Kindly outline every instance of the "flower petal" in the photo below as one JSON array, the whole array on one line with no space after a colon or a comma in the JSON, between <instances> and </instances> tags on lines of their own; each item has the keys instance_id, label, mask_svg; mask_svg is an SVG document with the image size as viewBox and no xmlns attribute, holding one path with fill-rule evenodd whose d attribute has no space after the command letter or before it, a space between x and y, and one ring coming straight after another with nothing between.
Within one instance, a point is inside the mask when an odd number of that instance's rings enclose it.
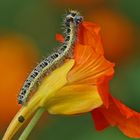
<instances>
[{"instance_id":1,"label":"flower petal","mask_svg":"<svg viewBox=\"0 0 140 140\"><path fill-rule=\"evenodd\" d=\"M100 80L102 77L112 75L114 72L113 68L114 64L111 63L105 59L103 55L96 53L91 46L82 45L80 44L76 44L75 47L74 54L75 64L71 71L69 73L68 78L69 82L74 82L82 84L85 83L94 85L100 82Z\"/></svg>"},{"instance_id":2,"label":"flower petal","mask_svg":"<svg viewBox=\"0 0 140 140\"><path fill-rule=\"evenodd\" d=\"M106 119L103 115L102 112L100 112L98 108L93 110L92 111L92 115L95 125L96 130L100 131L104 129L109 126L110 126L110 125Z\"/></svg>"},{"instance_id":3,"label":"flower petal","mask_svg":"<svg viewBox=\"0 0 140 140\"><path fill-rule=\"evenodd\" d=\"M118 127L123 133L129 137L136 138L140 138L140 113L138 113L129 108L116 99L114 98L110 95L110 104L108 108L107 108L103 106L97 109L108 122L111 126L118 126ZM94 113L92 114L93 116L93 120L94 118Z\"/></svg>"},{"instance_id":4,"label":"flower petal","mask_svg":"<svg viewBox=\"0 0 140 140\"><path fill-rule=\"evenodd\" d=\"M97 25L97 24L90 22L84 22L80 25L78 35L78 41L80 44L87 45L91 46L96 53L100 54L104 54L102 42L100 32L100 26Z\"/></svg>"},{"instance_id":5,"label":"flower petal","mask_svg":"<svg viewBox=\"0 0 140 140\"><path fill-rule=\"evenodd\" d=\"M98 83L98 87L97 85L99 93L104 103L104 105L107 109L109 105L109 97L110 93L109 88L109 82L112 78L114 74L113 73L108 76L105 76L100 79L100 81L102 82Z\"/></svg>"},{"instance_id":6,"label":"flower petal","mask_svg":"<svg viewBox=\"0 0 140 140\"><path fill-rule=\"evenodd\" d=\"M80 84L82 85L67 85L62 88L56 92L56 94L54 97L50 98L46 105L46 107L48 110L50 114L63 114L67 115L72 114L77 114L81 113L88 112L102 105L103 103L98 93L97 87L95 86L91 86L84 84Z\"/></svg>"}]
</instances>

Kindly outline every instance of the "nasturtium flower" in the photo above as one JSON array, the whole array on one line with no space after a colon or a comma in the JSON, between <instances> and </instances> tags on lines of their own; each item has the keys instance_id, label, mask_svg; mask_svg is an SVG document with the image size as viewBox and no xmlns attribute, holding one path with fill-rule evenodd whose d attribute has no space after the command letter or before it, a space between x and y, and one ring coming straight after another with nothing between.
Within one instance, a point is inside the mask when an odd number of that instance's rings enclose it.
<instances>
[{"instance_id":1,"label":"nasturtium flower","mask_svg":"<svg viewBox=\"0 0 140 140\"><path fill-rule=\"evenodd\" d=\"M91 112L97 130L102 130L108 126L116 126L127 136L136 138L140 137L140 130L139 126L140 122L140 115L134 111L130 109L124 105L119 101L110 95L109 90L109 82L112 78L114 73L114 64L105 59L103 47L100 34L100 27L94 23L88 22L83 22L80 26L77 35L77 39L74 45L73 55L74 53L73 59L66 59L63 65L57 68L53 71L42 81L37 90L25 106L23 106L14 118L6 132L3 140L11 139L14 135L25 122L41 107L45 108L48 113L53 114L57 114L70 115ZM57 35L57 40L63 43L63 38L61 35ZM22 116L20 121L19 123L19 116Z\"/></svg>"}]
</instances>

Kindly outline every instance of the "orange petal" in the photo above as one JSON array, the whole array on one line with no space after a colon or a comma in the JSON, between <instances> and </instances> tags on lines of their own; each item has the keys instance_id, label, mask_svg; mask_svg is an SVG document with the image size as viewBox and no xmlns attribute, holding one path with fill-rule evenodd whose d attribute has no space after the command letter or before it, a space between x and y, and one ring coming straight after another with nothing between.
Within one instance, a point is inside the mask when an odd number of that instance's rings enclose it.
<instances>
[{"instance_id":1,"label":"orange petal","mask_svg":"<svg viewBox=\"0 0 140 140\"><path fill-rule=\"evenodd\" d=\"M103 49L101 40L99 32L100 31L100 27L93 23L88 22L84 22L80 25L79 29L77 39L78 37L76 44L75 42L74 53L75 65L71 71L70 72L68 78L69 82L84 83L90 84L94 85L101 82L100 78L101 79L105 76L109 76L113 75L114 71L113 68L114 64L111 63L104 58L103 53Z\"/></svg>"},{"instance_id":2,"label":"orange petal","mask_svg":"<svg viewBox=\"0 0 140 140\"><path fill-rule=\"evenodd\" d=\"M78 40L80 44L87 45L91 46L95 52L99 54L103 54L104 53L103 49L102 40L101 42L100 28L97 24L90 22L84 22L80 25L78 35Z\"/></svg>"},{"instance_id":3,"label":"orange petal","mask_svg":"<svg viewBox=\"0 0 140 140\"><path fill-rule=\"evenodd\" d=\"M110 103L109 108L101 107L97 110L102 114L103 118L105 118L111 126L118 126L118 127L123 133L129 137L136 138L140 138L140 113L138 113L129 108L116 99L110 96ZM93 116L95 115L93 114L92 114Z\"/></svg>"},{"instance_id":4,"label":"orange petal","mask_svg":"<svg viewBox=\"0 0 140 140\"><path fill-rule=\"evenodd\" d=\"M92 46L77 44L79 43L75 44L74 55L75 62L76 62L74 66L70 72L69 73L68 78L69 82L83 83L90 84L94 85L100 82L101 82L100 79L105 76L109 76L113 74L114 70L113 69L114 64L111 63L105 59L103 55L96 53L92 47Z\"/></svg>"}]
</instances>

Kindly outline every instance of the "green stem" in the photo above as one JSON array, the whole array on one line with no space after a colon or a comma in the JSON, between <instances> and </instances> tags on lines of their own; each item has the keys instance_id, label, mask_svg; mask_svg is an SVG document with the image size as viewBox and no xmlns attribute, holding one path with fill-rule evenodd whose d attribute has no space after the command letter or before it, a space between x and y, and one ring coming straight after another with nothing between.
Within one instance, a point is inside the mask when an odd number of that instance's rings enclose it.
<instances>
[{"instance_id":1,"label":"green stem","mask_svg":"<svg viewBox=\"0 0 140 140\"><path fill-rule=\"evenodd\" d=\"M46 109L42 107L38 109L32 119L27 126L21 135L18 140L26 140L34 127L35 127L36 123L37 123L44 112L45 110Z\"/></svg>"}]
</instances>

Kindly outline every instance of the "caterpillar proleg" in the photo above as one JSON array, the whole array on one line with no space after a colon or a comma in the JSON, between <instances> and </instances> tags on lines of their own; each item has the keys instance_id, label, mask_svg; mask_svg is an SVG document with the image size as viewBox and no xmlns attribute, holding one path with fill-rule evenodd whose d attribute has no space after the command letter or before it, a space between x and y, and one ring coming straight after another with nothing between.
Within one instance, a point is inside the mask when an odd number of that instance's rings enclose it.
<instances>
[{"instance_id":1,"label":"caterpillar proleg","mask_svg":"<svg viewBox=\"0 0 140 140\"><path fill-rule=\"evenodd\" d=\"M83 21L83 17L81 16L79 12L71 10L66 16L64 20L64 22L65 30L66 30L64 43L62 43L58 50L46 58L43 59L33 70L29 75L24 83L22 88L18 96L18 103L24 105L26 102L30 94L31 93L32 93L34 88L35 88L39 81L42 76L51 72L49 71L52 70L54 66L56 66L60 61L64 61L65 58L71 58L72 56L68 54L72 54L73 46L75 42L76 38L76 36L79 24Z\"/></svg>"}]
</instances>

